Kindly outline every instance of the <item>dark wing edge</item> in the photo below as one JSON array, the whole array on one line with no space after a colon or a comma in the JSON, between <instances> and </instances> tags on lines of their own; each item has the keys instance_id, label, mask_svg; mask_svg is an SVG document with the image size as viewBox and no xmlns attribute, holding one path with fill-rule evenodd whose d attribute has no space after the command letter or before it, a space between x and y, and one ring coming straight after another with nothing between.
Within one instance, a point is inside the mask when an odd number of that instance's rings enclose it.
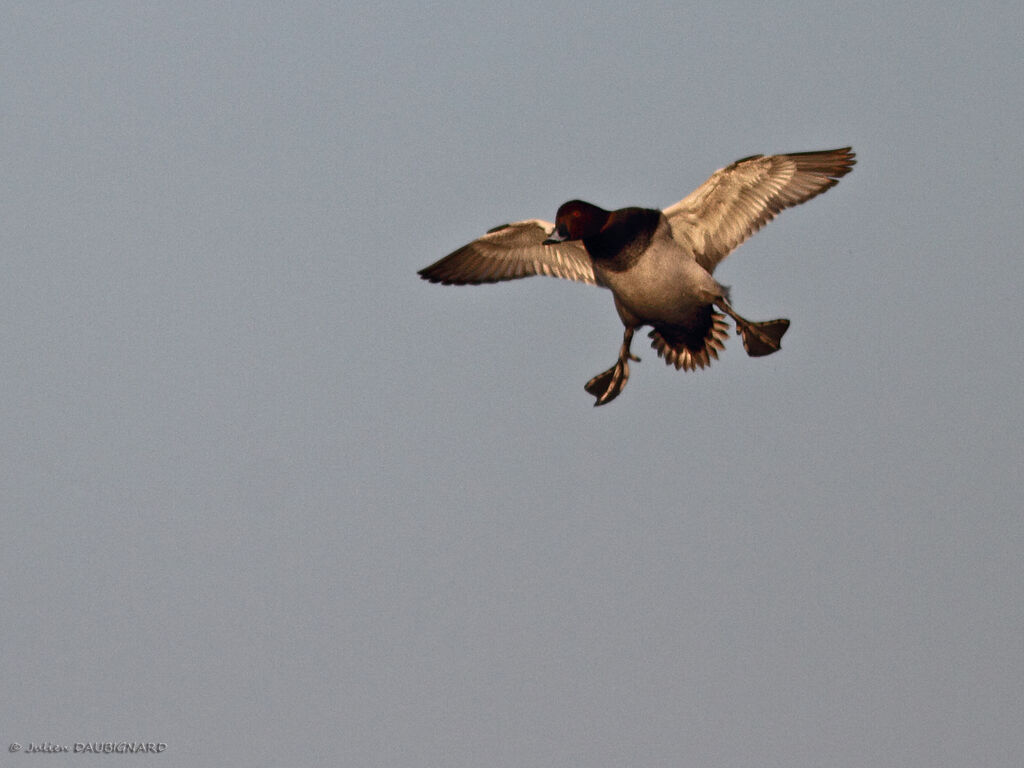
<instances>
[{"instance_id":1,"label":"dark wing edge","mask_svg":"<svg viewBox=\"0 0 1024 768\"><path fill-rule=\"evenodd\" d=\"M709 272L734 249L786 208L798 205L828 190L851 170L856 161L851 146L838 149L764 156L756 155L743 159L715 172L708 180L688 196L663 211L672 226L675 239L693 250L698 262Z\"/></svg>"},{"instance_id":2,"label":"dark wing edge","mask_svg":"<svg viewBox=\"0 0 1024 768\"><path fill-rule=\"evenodd\" d=\"M590 258L582 244L575 241L549 245L542 244L553 230L554 224L536 219L498 226L484 235L418 272L422 278L431 282L449 285L482 284L523 278L535 275L546 275L596 285L597 283Z\"/></svg>"}]
</instances>

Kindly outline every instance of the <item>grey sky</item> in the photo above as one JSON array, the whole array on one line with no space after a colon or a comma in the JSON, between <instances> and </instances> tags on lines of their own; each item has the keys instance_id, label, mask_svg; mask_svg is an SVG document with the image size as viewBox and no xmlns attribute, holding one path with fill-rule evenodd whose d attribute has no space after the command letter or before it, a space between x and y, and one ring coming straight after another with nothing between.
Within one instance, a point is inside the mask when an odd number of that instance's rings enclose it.
<instances>
[{"instance_id":1,"label":"grey sky","mask_svg":"<svg viewBox=\"0 0 1024 768\"><path fill-rule=\"evenodd\" d=\"M0 37L4 281L0 285L0 575L0 733L5 765L30 761L6 744L166 741L164 755L126 757L138 765L567 766L1009 766L1024 763L1024 525L1019 477L1024 461L1022 265L1024 16L1020 3L579 4L552 3L6 4ZM792 319L781 353L751 360L735 337L708 371L676 373L640 342L629 388L613 404L594 410L582 384L615 361L622 330L607 291L542 278L470 289L426 285L414 272L502 221L552 216L560 203L576 196L606 207L668 205L741 156L849 145L859 154L856 169L825 195L780 216L718 268L740 312L754 319ZM90 758L44 756L49 766Z\"/></svg>"}]
</instances>

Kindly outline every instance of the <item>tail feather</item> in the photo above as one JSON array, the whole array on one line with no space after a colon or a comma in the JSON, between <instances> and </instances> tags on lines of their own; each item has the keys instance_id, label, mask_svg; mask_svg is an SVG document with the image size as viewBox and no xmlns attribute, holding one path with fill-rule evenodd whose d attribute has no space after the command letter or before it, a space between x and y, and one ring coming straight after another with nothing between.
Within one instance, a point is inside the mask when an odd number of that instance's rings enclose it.
<instances>
[{"instance_id":1,"label":"tail feather","mask_svg":"<svg viewBox=\"0 0 1024 768\"><path fill-rule=\"evenodd\" d=\"M692 327L658 325L648 334L652 341L652 346L668 364L688 371L707 367L713 359L718 359L718 352L724 349L724 343L728 336L728 327L725 320L725 315L715 312L708 307L702 322Z\"/></svg>"}]
</instances>

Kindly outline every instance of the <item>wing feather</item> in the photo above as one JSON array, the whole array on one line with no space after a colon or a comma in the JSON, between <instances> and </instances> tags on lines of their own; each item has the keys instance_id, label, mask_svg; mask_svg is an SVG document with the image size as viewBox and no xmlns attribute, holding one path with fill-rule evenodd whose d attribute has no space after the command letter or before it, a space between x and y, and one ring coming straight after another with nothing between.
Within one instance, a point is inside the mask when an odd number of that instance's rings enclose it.
<instances>
[{"instance_id":1,"label":"wing feather","mask_svg":"<svg viewBox=\"0 0 1024 768\"><path fill-rule=\"evenodd\" d=\"M554 224L536 219L499 226L419 272L422 278L434 283L451 284L479 284L524 278L534 275L545 275L597 285L591 260L581 242L574 241L548 245L542 243L554 229Z\"/></svg>"},{"instance_id":2,"label":"wing feather","mask_svg":"<svg viewBox=\"0 0 1024 768\"><path fill-rule=\"evenodd\" d=\"M688 196L664 211L672 227L675 239L692 250L698 262L710 272L733 250L783 210L802 203L832 187L851 170L856 161L850 147L831 150L768 156L756 155L745 158L717 171L703 184Z\"/></svg>"}]
</instances>

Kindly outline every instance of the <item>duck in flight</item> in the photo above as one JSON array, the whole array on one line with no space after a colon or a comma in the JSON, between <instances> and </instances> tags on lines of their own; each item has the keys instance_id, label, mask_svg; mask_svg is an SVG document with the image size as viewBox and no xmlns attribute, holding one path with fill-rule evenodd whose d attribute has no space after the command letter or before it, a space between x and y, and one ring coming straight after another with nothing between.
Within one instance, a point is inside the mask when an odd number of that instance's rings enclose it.
<instances>
[{"instance_id":1,"label":"duck in flight","mask_svg":"<svg viewBox=\"0 0 1024 768\"><path fill-rule=\"evenodd\" d=\"M595 406L607 404L622 392L630 376L629 362L640 360L629 350L635 330L647 324L653 347L668 364L687 370L707 367L723 348L728 332L725 316L732 318L749 356L758 357L777 352L790 320L751 321L739 315L730 304L728 289L711 276L719 262L784 208L801 204L834 186L856 163L850 147L831 150L743 158L718 171L687 197L663 210L630 207L612 211L576 199L565 203L557 211L555 223L534 219L499 226L419 272L424 280L448 285L483 284L543 274L609 288L626 331L615 365L591 379L584 387L596 399Z\"/></svg>"}]
</instances>

